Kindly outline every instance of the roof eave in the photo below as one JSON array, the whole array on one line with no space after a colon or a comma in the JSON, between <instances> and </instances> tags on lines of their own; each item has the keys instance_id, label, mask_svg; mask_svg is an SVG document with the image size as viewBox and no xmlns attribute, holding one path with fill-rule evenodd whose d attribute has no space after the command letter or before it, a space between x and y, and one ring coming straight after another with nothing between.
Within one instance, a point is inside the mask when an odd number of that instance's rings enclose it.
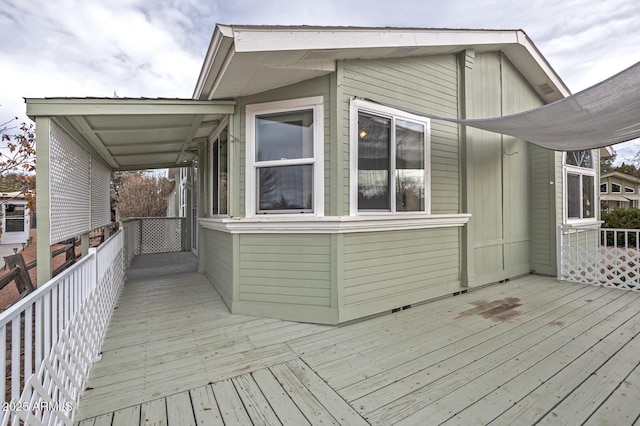
<instances>
[{"instance_id":1,"label":"roof eave","mask_svg":"<svg viewBox=\"0 0 640 426\"><path fill-rule=\"evenodd\" d=\"M272 26L217 26L194 93L194 97L212 99L218 94L220 98L231 97L228 93L221 94L216 90L221 82L230 63L240 56L255 55L258 61L261 54L303 51L327 54L326 61L349 58L349 54L356 50L380 51L380 57L388 57L389 49L404 50L403 56L407 56L406 51L413 48L430 47L488 50L501 50L525 76L546 102L551 102L569 95L570 91L523 30L484 30L339 27L320 27L300 26L294 27ZM255 67L267 65L257 61ZM283 70L288 67L279 64Z\"/></svg>"},{"instance_id":2,"label":"roof eave","mask_svg":"<svg viewBox=\"0 0 640 426\"><path fill-rule=\"evenodd\" d=\"M233 30L230 26L217 24L211 39L193 94L193 99L210 99L208 96L212 88L217 75L219 74L226 58L234 44Z\"/></svg>"}]
</instances>

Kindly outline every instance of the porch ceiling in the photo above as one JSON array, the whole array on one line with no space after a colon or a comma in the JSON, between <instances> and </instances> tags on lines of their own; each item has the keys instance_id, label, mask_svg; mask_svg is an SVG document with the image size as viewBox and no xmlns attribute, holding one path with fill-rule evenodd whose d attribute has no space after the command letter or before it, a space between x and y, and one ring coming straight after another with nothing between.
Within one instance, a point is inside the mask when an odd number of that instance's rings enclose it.
<instances>
[{"instance_id":1,"label":"porch ceiling","mask_svg":"<svg viewBox=\"0 0 640 426\"><path fill-rule=\"evenodd\" d=\"M34 119L38 117L51 117L79 142L101 158L114 170L133 170L182 166L189 164L197 154L197 143L203 141L217 126L223 117L234 112L235 103L231 101L205 101L186 99L154 99L108 98L104 99L80 98L48 98L44 99L26 99L28 116Z\"/></svg>"}]
</instances>

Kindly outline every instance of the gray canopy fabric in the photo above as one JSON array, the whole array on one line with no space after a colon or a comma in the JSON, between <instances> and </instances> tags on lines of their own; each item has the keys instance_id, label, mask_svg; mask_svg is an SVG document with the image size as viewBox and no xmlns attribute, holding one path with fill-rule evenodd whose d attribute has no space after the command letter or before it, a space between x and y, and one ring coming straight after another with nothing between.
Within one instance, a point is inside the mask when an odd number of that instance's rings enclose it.
<instances>
[{"instance_id":1,"label":"gray canopy fabric","mask_svg":"<svg viewBox=\"0 0 640 426\"><path fill-rule=\"evenodd\" d=\"M549 149L561 151L570 151L590 149L608 146L638 138L640 137L640 61L629 68L600 83L578 93L538 108L513 115L483 119L453 119L438 117L433 118L462 124L476 128L513 136Z\"/></svg>"}]
</instances>

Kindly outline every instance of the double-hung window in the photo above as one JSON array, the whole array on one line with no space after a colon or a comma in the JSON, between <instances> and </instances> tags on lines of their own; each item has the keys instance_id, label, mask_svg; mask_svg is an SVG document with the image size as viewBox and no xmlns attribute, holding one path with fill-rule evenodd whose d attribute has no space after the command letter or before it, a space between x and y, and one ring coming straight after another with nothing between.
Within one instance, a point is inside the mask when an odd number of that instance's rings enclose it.
<instances>
[{"instance_id":1,"label":"double-hung window","mask_svg":"<svg viewBox=\"0 0 640 426\"><path fill-rule=\"evenodd\" d=\"M595 187L596 171L594 165L593 153L589 150L582 151L570 151L565 154L564 166L566 187L565 192L566 195L565 210L567 221L581 221L592 220L596 218L596 206L595 202L596 198Z\"/></svg>"},{"instance_id":2,"label":"double-hung window","mask_svg":"<svg viewBox=\"0 0 640 426\"><path fill-rule=\"evenodd\" d=\"M365 213L402 212L430 212L429 133L429 122L427 118L366 101L353 99L351 103L350 117L351 123L351 214Z\"/></svg>"},{"instance_id":3,"label":"double-hung window","mask_svg":"<svg viewBox=\"0 0 640 426\"><path fill-rule=\"evenodd\" d=\"M246 211L248 217L257 214L300 213L323 215L323 144L323 97L315 97L287 101L251 105L247 106L247 178Z\"/></svg>"}]
</instances>

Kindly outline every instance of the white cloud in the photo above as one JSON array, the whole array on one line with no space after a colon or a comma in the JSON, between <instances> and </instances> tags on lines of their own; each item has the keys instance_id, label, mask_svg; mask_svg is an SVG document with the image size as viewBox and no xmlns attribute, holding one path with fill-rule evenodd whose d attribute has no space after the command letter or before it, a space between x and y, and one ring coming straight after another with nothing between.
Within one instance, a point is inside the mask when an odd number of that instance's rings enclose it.
<instances>
[{"instance_id":1,"label":"white cloud","mask_svg":"<svg viewBox=\"0 0 640 426\"><path fill-rule=\"evenodd\" d=\"M172 97L190 97L215 23L244 24L391 26L524 29L572 91L580 90L614 74L640 60L640 53L634 45L640 38L640 29L633 19L640 15L640 4L634 0L610 0L603 2L588 0L531 0L524 2L485 0L470 2L466 0L379 0L364 2L360 0L226 0L29 0L0 0L0 85L0 119L18 114L24 116L23 97L66 96L113 96L114 89L119 96Z\"/></svg>"}]
</instances>

